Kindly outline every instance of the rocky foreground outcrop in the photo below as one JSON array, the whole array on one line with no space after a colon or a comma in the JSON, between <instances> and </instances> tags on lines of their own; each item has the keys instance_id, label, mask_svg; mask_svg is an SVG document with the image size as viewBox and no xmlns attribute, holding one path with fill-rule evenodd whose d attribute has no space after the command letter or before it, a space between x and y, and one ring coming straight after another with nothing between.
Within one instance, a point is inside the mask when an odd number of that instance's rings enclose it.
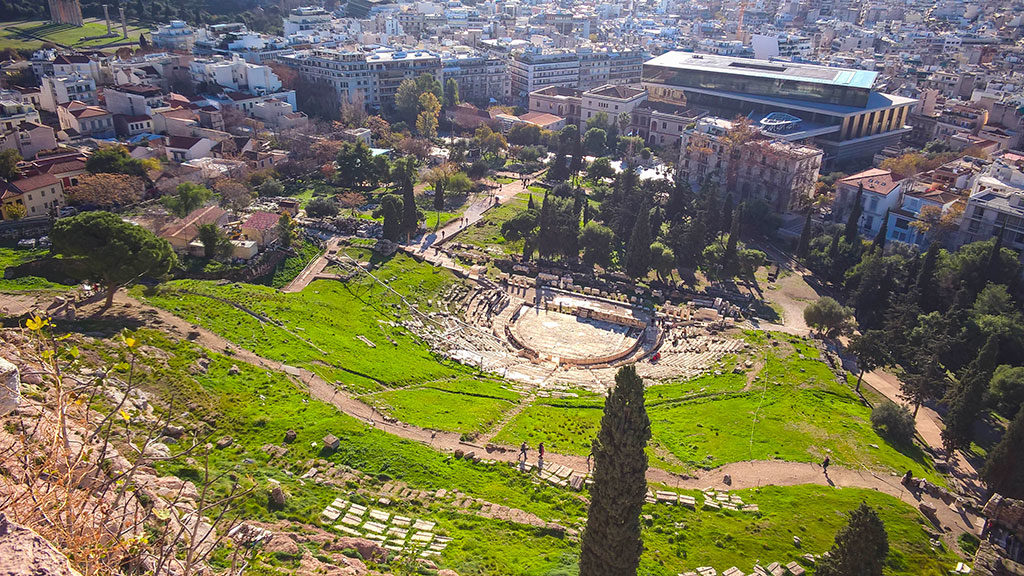
<instances>
[{"instance_id":1,"label":"rocky foreground outcrop","mask_svg":"<svg viewBox=\"0 0 1024 576\"><path fill-rule=\"evenodd\" d=\"M73 569L68 559L50 542L32 530L8 520L5 514L0 511L0 576L80 576L79 572Z\"/></svg>"}]
</instances>

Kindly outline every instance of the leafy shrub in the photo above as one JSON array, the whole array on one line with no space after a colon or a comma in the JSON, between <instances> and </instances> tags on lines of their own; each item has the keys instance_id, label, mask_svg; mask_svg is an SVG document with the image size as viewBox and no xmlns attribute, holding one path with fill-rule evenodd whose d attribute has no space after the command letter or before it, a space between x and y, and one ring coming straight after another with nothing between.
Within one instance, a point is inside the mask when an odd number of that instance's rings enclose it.
<instances>
[{"instance_id":1,"label":"leafy shrub","mask_svg":"<svg viewBox=\"0 0 1024 576\"><path fill-rule=\"evenodd\" d=\"M312 218L318 218L333 217L337 215L339 211L339 207L334 201L327 198L317 197L309 201L305 209L307 215Z\"/></svg>"},{"instance_id":2,"label":"leafy shrub","mask_svg":"<svg viewBox=\"0 0 1024 576\"><path fill-rule=\"evenodd\" d=\"M980 542L979 538L975 535L971 533L963 533L958 538L958 542L961 549L968 557L973 557L979 548Z\"/></svg>"},{"instance_id":3,"label":"leafy shrub","mask_svg":"<svg viewBox=\"0 0 1024 576\"><path fill-rule=\"evenodd\" d=\"M909 410L892 402L884 402L873 409L871 415L871 422L874 429L881 435L894 444L903 445L911 445L916 430L913 416Z\"/></svg>"}]
</instances>

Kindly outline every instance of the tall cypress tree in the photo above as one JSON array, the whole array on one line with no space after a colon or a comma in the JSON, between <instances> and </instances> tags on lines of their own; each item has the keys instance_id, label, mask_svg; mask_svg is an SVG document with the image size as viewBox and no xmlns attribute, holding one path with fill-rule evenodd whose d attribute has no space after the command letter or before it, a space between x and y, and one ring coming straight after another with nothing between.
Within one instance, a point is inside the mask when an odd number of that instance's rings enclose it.
<instances>
[{"instance_id":1,"label":"tall cypress tree","mask_svg":"<svg viewBox=\"0 0 1024 576\"><path fill-rule=\"evenodd\" d=\"M1023 405L1006 430L1003 437L993 450L989 452L984 466L981 471L981 476L985 481L989 490L1010 498L1024 499L1024 461L1019 456L1024 453L1024 407Z\"/></svg>"},{"instance_id":2,"label":"tall cypress tree","mask_svg":"<svg viewBox=\"0 0 1024 576\"><path fill-rule=\"evenodd\" d=\"M878 248L884 251L884 249L887 233L887 228L890 212L887 210L878 232L874 238L872 244L872 249Z\"/></svg>"},{"instance_id":3,"label":"tall cypress tree","mask_svg":"<svg viewBox=\"0 0 1024 576\"><path fill-rule=\"evenodd\" d=\"M738 269L737 246L740 235L740 224L742 213L742 204L740 209L732 211L732 218L729 236L723 258L723 265L728 274L735 274Z\"/></svg>"},{"instance_id":4,"label":"tall cypress tree","mask_svg":"<svg viewBox=\"0 0 1024 576\"><path fill-rule=\"evenodd\" d=\"M1005 231L1005 223L996 236L994 244L989 256L985 281L981 283L976 292L980 291L984 286L984 282L1000 282L1002 264L1001 255L1001 251L1003 243Z\"/></svg>"},{"instance_id":5,"label":"tall cypress tree","mask_svg":"<svg viewBox=\"0 0 1024 576\"><path fill-rule=\"evenodd\" d=\"M934 284L934 277L937 260L940 248L938 242L932 242L929 246L925 254L922 265L918 273L916 281L916 286L919 298L918 303L923 312L929 312L936 309L936 292Z\"/></svg>"},{"instance_id":6,"label":"tall cypress tree","mask_svg":"<svg viewBox=\"0 0 1024 576\"><path fill-rule=\"evenodd\" d=\"M808 210L806 216L805 222L798 242L796 253L797 257L802 259L807 257L809 252L809 248L812 230L811 210Z\"/></svg>"},{"instance_id":7,"label":"tall cypress tree","mask_svg":"<svg viewBox=\"0 0 1024 576\"><path fill-rule=\"evenodd\" d=\"M722 208L721 221L720 219L721 225L724 228L727 224L731 226L733 223L734 201L732 193L730 191L727 195Z\"/></svg>"},{"instance_id":8,"label":"tall cypress tree","mask_svg":"<svg viewBox=\"0 0 1024 576\"><path fill-rule=\"evenodd\" d=\"M852 207L845 226L844 235L844 241L847 243L852 243L856 240L858 235L859 221L862 214L863 190L863 184L860 183Z\"/></svg>"},{"instance_id":9,"label":"tall cypress tree","mask_svg":"<svg viewBox=\"0 0 1024 576\"><path fill-rule=\"evenodd\" d=\"M651 240L650 217L650 205L646 199L641 204L627 247L625 258L625 264L626 272L633 278L639 279L647 275L650 268L651 255L650 250Z\"/></svg>"},{"instance_id":10,"label":"tall cypress tree","mask_svg":"<svg viewBox=\"0 0 1024 576\"><path fill-rule=\"evenodd\" d=\"M886 528L875 511L862 502L859 507L850 513L849 523L836 535L834 544L827 556L822 558L815 572L816 576L881 576L889 550Z\"/></svg>"},{"instance_id":11,"label":"tall cypress tree","mask_svg":"<svg viewBox=\"0 0 1024 576\"><path fill-rule=\"evenodd\" d=\"M941 434L944 447L949 454L956 450L970 445L971 429L977 415L983 407L983 398L993 374L997 361L999 344L998 335L991 334L977 356L966 368L958 383L950 390L945 399L948 409L944 422L945 426Z\"/></svg>"},{"instance_id":12,"label":"tall cypress tree","mask_svg":"<svg viewBox=\"0 0 1024 576\"><path fill-rule=\"evenodd\" d=\"M592 445L594 465L593 483L586 527L581 543L580 576L623 576L636 575L643 546L641 538L640 517L646 494L647 486L645 476L648 464L645 448L651 436L650 423L645 407L643 382L632 365L621 368L616 375L614 388L606 399L600 430Z\"/></svg>"}]
</instances>

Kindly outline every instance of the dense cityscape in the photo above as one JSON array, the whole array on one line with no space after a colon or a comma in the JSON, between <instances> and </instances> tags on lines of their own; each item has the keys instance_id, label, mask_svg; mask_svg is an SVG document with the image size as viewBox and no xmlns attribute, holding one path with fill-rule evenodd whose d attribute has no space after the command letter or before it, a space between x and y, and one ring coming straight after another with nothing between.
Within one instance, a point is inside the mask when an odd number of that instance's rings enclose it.
<instances>
[{"instance_id":1,"label":"dense cityscape","mask_svg":"<svg viewBox=\"0 0 1024 576\"><path fill-rule=\"evenodd\" d=\"M122 1L0 0L0 571L0 575L525 575L834 576L1024 574L1024 113L1024 5L1018 2L785 0L598 2L570 0L326 0Z\"/></svg>"}]
</instances>

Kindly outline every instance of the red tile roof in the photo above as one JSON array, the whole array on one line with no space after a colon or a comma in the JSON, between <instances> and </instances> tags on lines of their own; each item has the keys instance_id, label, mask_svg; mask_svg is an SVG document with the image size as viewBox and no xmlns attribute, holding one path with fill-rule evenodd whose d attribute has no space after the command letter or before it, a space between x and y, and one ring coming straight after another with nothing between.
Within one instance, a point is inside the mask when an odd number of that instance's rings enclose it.
<instances>
[{"instance_id":1,"label":"red tile roof","mask_svg":"<svg viewBox=\"0 0 1024 576\"><path fill-rule=\"evenodd\" d=\"M19 179L10 184L22 192L27 192L57 184L58 180L53 175L46 173L39 174Z\"/></svg>"},{"instance_id":2,"label":"red tile roof","mask_svg":"<svg viewBox=\"0 0 1024 576\"><path fill-rule=\"evenodd\" d=\"M260 211L253 214L242 224L242 228L249 228L262 231L270 229L277 225L277 223L280 218L278 214Z\"/></svg>"},{"instance_id":3,"label":"red tile roof","mask_svg":"<svg viewBox=\"0 0 1024 576\"><path fill-rule=\"evenodd\" d=\"M886 195L894 189L900 183L893 178L891 171L882 169L872 168L850 176L843 178L840 182L856 187L862 185L865 192L872 192L877 194Z\"/></svg>"}]
</instances>

